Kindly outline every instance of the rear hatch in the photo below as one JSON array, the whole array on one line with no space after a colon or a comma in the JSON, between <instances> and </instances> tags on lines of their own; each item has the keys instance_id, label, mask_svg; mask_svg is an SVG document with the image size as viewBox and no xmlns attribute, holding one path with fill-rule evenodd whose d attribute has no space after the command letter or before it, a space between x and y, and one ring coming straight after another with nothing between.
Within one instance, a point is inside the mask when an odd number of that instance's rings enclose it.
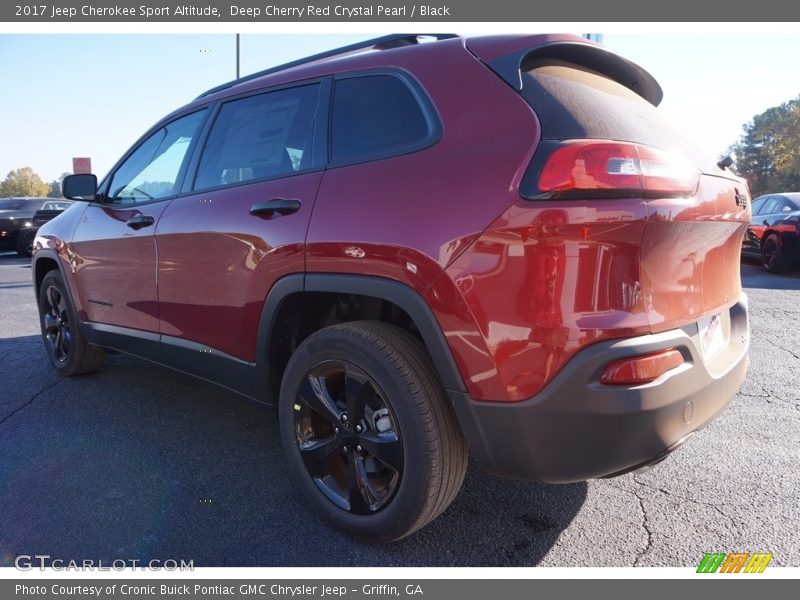
<instances>
[{"instance_id":1,"label":"rear hatch","mask_svg":"<svg viewBox=\"0 0 800 600\"><path fill-rule=\"evenodd\" d=\"M638 246L638 269L628 269L627 282L611 276L611 281L626 287L626 294L609 294L620 299L604 303L603 311L613 310L646 320L652 333L674 328L713 314L735 303L741 295L739 264L742 238L750 217L748 189L744 181L716 164L714 160L690 144L656 107L661 98L661 88L645 70L606 49L576 38L524 46L502 56L482 56L480 46L469 49L520 93L541 122L541 141L520 185L520 193L539 211L543 205L585 204L596 208L598 217L581 223L582 236L586 243L597 233L598 253L604 251L602 239L617 220L630 244ZM616 206L638 206L623 217L602 208Z\"/></svg>"}]
</instances>

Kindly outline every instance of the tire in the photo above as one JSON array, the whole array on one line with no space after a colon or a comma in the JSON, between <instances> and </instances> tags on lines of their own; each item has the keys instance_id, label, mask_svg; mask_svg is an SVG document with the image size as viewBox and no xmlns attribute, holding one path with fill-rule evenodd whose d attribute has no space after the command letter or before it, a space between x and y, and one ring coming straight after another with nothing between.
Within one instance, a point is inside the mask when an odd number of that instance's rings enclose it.
<instances>
[{"instance_id":1,"label":"tire","mask_svg":"<svg viewBox=\"0 0 800 600\"><path fill-rule=\"evenodd\" d=\"M17 236L16 247L16 251L20 256L27 257L31 257L34 239L36 234L36 230L30 229L25 229L20 231L19 235Z\"/></svg>"},{"instance_id":2,"label":"tire","mask_svg":"<svg viewBox=\"0 0 800 600\"><path fill-rule=\"evenodd\" d=\"M761 251L761 264L766 271L777 274L786 270L786 262L784 257L782 244L780 236L774 233L770 233L763 241Z\"/></svg>"},{"instance_id":3,"label":"tire","mask_svg":"<svg viewBox=\"0 0 800 600\"><path fill-rule=\"evenodd\" d=\"M282 381L279 404L280 432L291 474L309 501L329 523L353 536L377 543L401 539L428 524L446 509L460 490L465 474L468 456L466 443L425 348L419 340L403 329L381 322L359 321L326 327L305 339L291 356Z\"/></svg>"},{"instance_id":4,"label":"tire","mask_svg":"<svg viewBox=\"0 0 800 600\"><path fill-rule=\"evenodd\" d=\"M42 336L50 362L58 373L64 376L72 376L95 372L103 365L106 355L104 351L88 344L80 329L79 322L62 277L58 270L52 270L45 276L40 287L38 303Z\"/></svg>"}]
</instances>

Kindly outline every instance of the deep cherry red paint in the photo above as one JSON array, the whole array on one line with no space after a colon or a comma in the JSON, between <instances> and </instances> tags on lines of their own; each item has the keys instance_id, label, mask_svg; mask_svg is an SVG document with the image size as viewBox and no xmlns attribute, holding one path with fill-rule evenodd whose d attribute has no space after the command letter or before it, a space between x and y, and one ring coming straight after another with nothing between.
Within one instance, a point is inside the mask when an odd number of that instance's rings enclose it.
<instances>
[{"instance_id":1,"label":"deep cherry red paint","mask_svg":"<svg viewBox=\"0 0 800 600\"><path fill-rule=\"evenodd\" d=\"M269 289L284 275L301 272L371 274L400 282L416 290L430 306L446 338L470 396L476 400L517 401L533 396L581 349L594 342L678 328L731 305L740 298L739 251L750 211L735 204L735 188L746 190L742 180L719 174L701 176L694 190L681 198L617 198L532 201L520 198L519 183L540 141L540 123L528 103L482 63L523 47L563 40L581 40L570 35L490 37L468 41L457 39L309 64L244 83L195 101L197 108L233 94L334 73L391 66L409 69L432 98L442 123L442 138L433 146L407 155L176 198L129 209L92 204L74 206L40 231L40 242L58 251L81 319L183 337L251 362L255 356L258 319ZM297 198L303 205L298 213L269 219L248 214L251 204L277 197ZM138 213L154 216L155 226L133 232L124 221Z\"/></svg>"}]
</instances>

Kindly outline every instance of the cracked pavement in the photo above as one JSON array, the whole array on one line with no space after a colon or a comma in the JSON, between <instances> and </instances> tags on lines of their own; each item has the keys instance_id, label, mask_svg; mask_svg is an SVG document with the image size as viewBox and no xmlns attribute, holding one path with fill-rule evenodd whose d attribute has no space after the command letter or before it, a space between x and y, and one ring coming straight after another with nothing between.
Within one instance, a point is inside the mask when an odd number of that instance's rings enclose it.
<instances>
[{"instance_id":1,"label":"cracked pavement","mask_svg":"<svg viewBox=\"0 0 800 600\"><path fill-rule=\"evenodd\" d=\"M67 559L194 559L196 566L696 566L706 551L772 551L773 565L800 566L800 334L800 272L779 276L765 274L756 264L742 264L743 281L750 299L752 338L750 372L740 393L716 421L653 470L612 479L558 486L497 479L470 468L463 490L449 510L430 526L401 542L383 547L355 542L320 523L288 479L273 412L230 393L135 359L113 355L99 375L60 380L49 367L40 341L28 261L0 253L0 559L0 566L12 564L15 555L40 553Z\"/></svg>"}]
</instances>

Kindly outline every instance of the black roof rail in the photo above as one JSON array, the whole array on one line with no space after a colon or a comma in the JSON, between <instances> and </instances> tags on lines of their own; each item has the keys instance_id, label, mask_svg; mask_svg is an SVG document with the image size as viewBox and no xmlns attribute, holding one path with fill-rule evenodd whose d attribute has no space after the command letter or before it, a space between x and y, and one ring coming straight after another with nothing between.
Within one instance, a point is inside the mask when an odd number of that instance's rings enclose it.
<instances>
[{"instance_id":1,"label":"black roof rail","mask_svg":"<svg viewBox=\"0 0 800 600\"><path fill-rule=\"evenodd\" d=\"M233 80L210 89L199 95L196 100L242 83L267 75L320 60L369 48L383 50L418 44L420 38L434 38L438 40L450 39L460 37L455 34L393 34L367 40L320 53L273 67Z\"/></svg>"}]
</instances>

